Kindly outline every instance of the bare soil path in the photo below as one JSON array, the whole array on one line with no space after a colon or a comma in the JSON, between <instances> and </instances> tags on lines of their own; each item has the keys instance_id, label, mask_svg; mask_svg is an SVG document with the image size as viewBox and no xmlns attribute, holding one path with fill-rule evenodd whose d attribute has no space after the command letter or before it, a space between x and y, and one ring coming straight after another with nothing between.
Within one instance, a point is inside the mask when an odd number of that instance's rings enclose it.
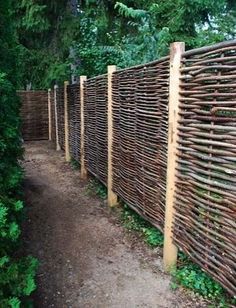
<instances>
[{"instance_id":1,"label":"bare soil path","mask_svg":"<svg viewBox=\"0 0 236 308\"><path fill-rule=\"evenodd\" d=\"M204 303L180 290L172 291L170 287L170 277L162 272L160 253L156 250L151 250L128 234L117 218L98 197L89 195L86 187L87 183L80 180L78 171L72 170L71 166L65 163L62 152L56 152L48 142L33 142L26 144L26 149L24 166L26 171L25 192L28 209L28 219L25 224L24 237L26 253L31 253L40 260L40 267L38 275L38 288L35 294L35 306L41 308L47 307L65 308L138 308L145 307L149 308L162 307L205 307Z\"/></svg>"}]
</instances>

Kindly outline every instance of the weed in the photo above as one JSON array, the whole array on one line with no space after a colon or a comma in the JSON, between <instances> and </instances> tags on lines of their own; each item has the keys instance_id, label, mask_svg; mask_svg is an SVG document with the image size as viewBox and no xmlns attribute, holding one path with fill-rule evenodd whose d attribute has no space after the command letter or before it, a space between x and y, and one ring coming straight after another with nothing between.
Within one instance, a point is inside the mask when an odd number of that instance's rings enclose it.
<instances>
[{"instance_id":1,"label":"weed","mask_svg":"<svg viewBox=\"0 0 236 308\"><path fill-rule=\"evenodd\" d=\"M94 178L90 180L88 185L87 188L88 193L95 192L100 198L105 199L107 198L107 189L105 185L104 185L98 180Z\"/></svg>"},{"instance_id":2,"label":"weed","mask_svg":"<svg viewBox=\"0 0 236 308\"><path fill-rule=\"evenodd\" d=\"M72 158L70 162L72 169L77 170L80 168L80 163L76 160Z\"/></svg>"},{"instance_id":3,"label":"weed","mask_svg":"<svg viewBox=\"0 0 236 308\"><path fill-rule=\"evenodd\" d=\"M123 224L128 230L132 230L138 232L144 239L146 243L152 247L156 247L164 245L163 244L163 235L158 229L154 227L134 211L131 209L125 204L123 207L123 211L122 212L121 217Z\"/></svg>"},{"instance_id":4,"label":"weed","mask_svg":"<svg viewBox=\"0 0 236 308\"><path fill-rule=\"evenodd\" d=\"M143 232L145 237L145 241L151 246L155 247L159 246L163 246L164 239L163 235L157 228L150 226L148 227L143 229Z\"/></svg>"},{"instance_id":5,"label":"weed","mask_svg":"<svg viewBox=\"0 0 236 308\"><path fill-rule=\"evenodd\" d=\"M205 272L196 264L191 261L187 256L182 253L179 253L179 257L178 266L172 273L174 278L172 284L173 288L177 288L178 284L179 284L194 291L196 293L215 302L216 302L217 307L227 308L231 305L236 303L235 299L229 299L223 287Z\"/></svg>"}]
</instances>

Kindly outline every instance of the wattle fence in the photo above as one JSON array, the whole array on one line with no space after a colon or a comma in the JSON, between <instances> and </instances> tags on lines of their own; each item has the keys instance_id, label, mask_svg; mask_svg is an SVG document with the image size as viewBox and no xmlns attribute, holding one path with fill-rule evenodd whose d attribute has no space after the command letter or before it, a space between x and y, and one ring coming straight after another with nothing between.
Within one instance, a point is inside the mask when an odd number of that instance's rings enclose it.
<instances>
[{"instance_id":1,"label":"wattle fence","mask_svg":"<svg viewBox=\"0 0 236 308\"><path fill-rule=\"evenodd\" d=\"M22 126L22 136L25 141L38 140L48 140L49 123L48 118L49 120L48 109L48 95L47 91L18 91L17 93L21 100L22 106L21 110Z\"/></svg>"},{"instance_id":2,"label":"wattle fence","mask_svg":"<svg viewBox=\"0 0 236 308\"><path fill-rule=\"evenodd\" d=\"M84 144L85 148L85 165L86 169L100 180L103 184L107 185L108 167L108 123L107 108L108 104L107 97L107 75L97 77L86 80L85 89L84 116L85 130L84 138L85 142Z\"/></svg>"},{"instance_id":3,"label":"wattle fence","mask_svg":"<svg viewBox=\"0 0 236 308\"><path fill-rule=\"evenodd\" d=\"M118 195L130 206L161 230L164 231L166 185L168 122L168 101L169 57L151 63L124 70L114 72L112 82L113 108L113 121L114 125L113 142L113 190Z\"/></svg>"},{"instance_id":4,"label":"wattle fence","mask_svg":"<svg viewBox=\"0 0 236 308\"><path fill-rule=\"evenodd\" d=\"M189 254L192 258L196 262L209 273L234 295L236 295L236 41L186 52L182 55L181 84L180 92L181 96L179 104L180 112L180 119L178 127L178 161L175 199L174 238L176 244Z\"/></svg>"},{"instance_id":5,"label":"wattle fence","mask_svg":"<svg viewBox=\"0 0 236 308\"><path fill-rule=\"evenodd\" d=\"M107 74L89 79L81 75L80 83L75 85L66 85L62 88L56 87L48 93L51 103L51 131L55 133L49 137L56 141L57 147L65 150L67 161L72 158L81 163L81 174L84 179L88 171L108 187L108 204L113 207L119 198L128 204L132 208L164 233L164 263L166 270L176 264L177 248L183 251L221 284L231 295L236 296L236 71L236 40L185 52L183 43L172 43L169 56L150 63L118 71L114 66L110 66Z\"/></svg>"}]
</instances>

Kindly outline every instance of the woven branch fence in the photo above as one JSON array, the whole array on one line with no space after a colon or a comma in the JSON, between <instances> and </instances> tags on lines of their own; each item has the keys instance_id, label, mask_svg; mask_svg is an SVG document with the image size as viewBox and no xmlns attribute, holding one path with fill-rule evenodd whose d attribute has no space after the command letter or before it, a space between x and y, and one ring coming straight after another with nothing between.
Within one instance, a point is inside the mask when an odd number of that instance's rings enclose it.
<instances>
[{"instance_id":1,"label":"woven branch fence","mask_svg":"<svg viewBox=\"0 0 236 308\"><path fill-rule=\"evenodd\" d=\"M55 144L56 140L56 136L55 115L55 100L54 95L55 95L54 91L49 90L48 93L48 98L49 120L49 129L50 127L49 134L49 140L53 141Z\"/></svg>"},{"instance_id":2,"label":"woven branch fence","mask_svg":"<svg viewBox=\"0 0 236 308\"><path fill-rule=\"evenodd\" d=\"M85 127L85 163L86 169L99 179L103 184L107 185L107 175L108 171L107 160L108 160L107 153L108 142L107 133L108 128L107 117L107 75L103 75L92 79L88 79L86 83L85 90L85 103L84 107Z\"/></svg>"},{"instance_id":3,"label":"woven branch fence","mask_svg":"<svg viewBox=\"0 0 236 308\"><path fill-rule=\"evenodd\" d=\"M48 95L47 91L17 91L18 95L21 101L21 107L22 129L22 133L23 139L27 141L38 140L48 140Z\"/></svg>"},{"instance_id":4,"label":"woven branch fence","mask_svg":"<svg viewBox=\"0 0 236 308\"><path fill-rule=\"evenodd\" d=\"M69 128L69 144L70 154L71 158L72 158L77 161L80 161L80 157L81 153L80 154L81 134L81 120L80 122L81 116L80 95L80 86L79 84L75 84L73 85L69 85L67 89L68 93L68 106Z\"/></svg>"},{"instance_id":5,"label":"woven branch fence","mask_svg":"<svg viewBox=\"0 0 236 308\"><path fill-rule=\"evenodd\" d=\"M163 231L164 227L166 185L167 149L168 109L167 111L168 99L169 57L164 59L145 65L125 70L118 71L113 74L112 90L113 98L113 121L114 125L113 162L113 190L119 196L139 213Z\"/></svg>"},{"instance_id":6,"label":"woven branch fence","mask_svg":"<svg viewBox=\"0 0 236 308\"><path fill-rule=\"evenodd\" d=\"M208 272L227 288L232 294L236 295L236 41L219 46L194 50L184 53L182 57L183 67L181 71L181 88L179 132L178 153L178 161L176 191L174 234L175 242Z\"/></svg>"},{"instance_id":7,"label":"woven branch fence","mask_svg":"<svg viewBox=\"0 0 236 308\"><path fill-rule=\"evenodd\" d=\"M64 105L64 88L58 87L60 88L56 88L55 94L56 100L57 116L57 120L58 130L57 128L58 134L58 141L60 148L64 150L65 148L65 124L64 126L65 121L64 112L65 112Z\"/></svg>"},{"instance_id":8,"label":"woven branch fence","mask_svg":"<svg viewBox=\"0 0 236 308\"><path fill-rule=\"evenodd\" d=\"M83 76L79 85L68 85L66 97L63 88L55 88L54 94L57 128L57 143L74 159L81 163L81 174L85 174L86 169L108 187L108 205L114 205L118 197L158 228L164 232L164 263L166 269L177 262L177 247L186 253L228 291L231 295L236 296L236 152L236 40L185 52L181 43L172 43L170 56L151 63L122 70L108 70L108 74L85 80ZM65 148L65 124L68 120L69 146ZM66 105L63 98L68 100Z\"/></svg>"}]
</instances>

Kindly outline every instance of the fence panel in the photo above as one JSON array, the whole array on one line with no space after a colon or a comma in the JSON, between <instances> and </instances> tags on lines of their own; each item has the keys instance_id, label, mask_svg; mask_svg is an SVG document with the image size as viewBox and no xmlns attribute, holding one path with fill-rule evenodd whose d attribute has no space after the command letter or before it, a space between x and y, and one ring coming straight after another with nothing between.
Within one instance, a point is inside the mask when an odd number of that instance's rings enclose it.
<instances>
[{"instance_id":1,"label":"fence panel","mask_svg":"<svg viewBox=\"0 0 236 308\"><path fill-rule=\"evenodd\" d=\"M57 109L58 125L58 134L59 144L62 150L63 149L64 151L65 147L65 133L64 108L64 88L62 87L58 87L56 90Z\"/></svg>"},{"instance_id":2,"label":"fence panel","mask_svg":"<svg viewBox=\"0 0 236 308\"><path fill-rule=\"evenodd\" d=\"M80 122L81 116L80 95L80 84L72 84L74 85L69 85L67 88L68 94L69 126L69 145L71 158L72 158L78 162L80 162L80 154L81 132L81 120Z\"/></svg>"},{"instance_id":3,"label":"fence panel","mask_svg":"<svg viewBox=\"0 0 236 308\"><path fill-rule=\"evenodd\" d=\"M85 164L87 169L100 180L103 184L107 185L107 143L108 145L107 136L107 131L108 127L107 120L107 75L104 75L89 79L85 83L85 103L84 107L85 127Z\"/></svg>"},{"instance_id":4,"label":"fence panel","mask_svg":"<svg viewBox=\"0 0 236 308\"><path fill-rule=\"evenodd\" d=\"M19 91L17 92L21 100L22 105L21 109L22 127L22 133L23 139L27 141L34 140L47 140L48 138L48 91Z\"/></svg>"},{"instance_id":5,"label":"fence panel","mask_svg":"<svg viewBox=\"0 0 236 308\"><path fill-rule=\"evenodd\" d=\"M236 254L235 250L236 240L236 211L235 206L236 192L236 56L236 41L210 47L184 52L183 61L180 111L179 136L178 175L175 206L176 210L174 232L174 240L192 259L208 272L226 288L232 295L236 295Z\"/></svg>"},{"instance_id":6,"label":"fence panel","mask_svg":"<svg viewBox=\"0 0 236 308\"><path fill-rule=\"evenodd\" d=\"M51 112L51 134L52 140L55 144L56 140L56 133L55 116L55 109L54 94L54 90L51 90L50 92L50 96Z\"/></svg>"},{"instance_id":7,"label":"fence panel","mask_svg":"<svg viewBox=\"0 0 236 308\"><path fill-rule=\"evenodd\" d=\"M168 84L169 74L169 57L144 65L124 70L118 71L113 74L113 126L114 124L113 171L114 176L113 183L113 191L139 213L156 226L162 230L164 226L165 204L167 149Z\"/></svg>"}]
</instances>

